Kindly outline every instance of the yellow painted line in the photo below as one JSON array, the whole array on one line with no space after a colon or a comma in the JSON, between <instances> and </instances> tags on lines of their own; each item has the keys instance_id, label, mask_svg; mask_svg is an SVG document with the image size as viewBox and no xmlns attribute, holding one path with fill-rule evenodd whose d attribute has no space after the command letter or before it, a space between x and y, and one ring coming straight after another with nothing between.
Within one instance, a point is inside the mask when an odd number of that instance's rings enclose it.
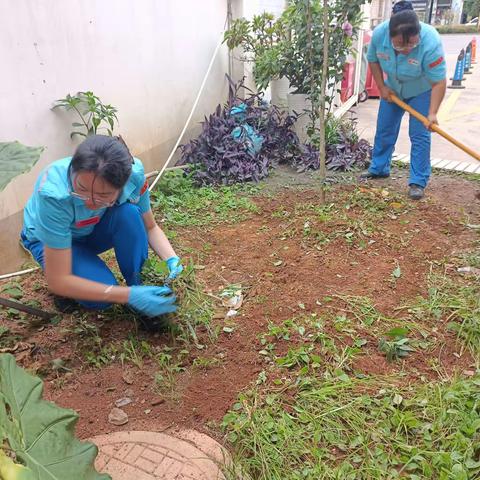
<instances>
[{"instance_id":1,"label":"yellow painted line","mask_svg":"<svg viewBox=\"0 0 480 480\"><path fill-rule=\"evenodd\" d=\"M453 120L471 115L475 114L480 113L480 107L475 107L475 108L449 115L447 119L444 120L444 122L449 122Z\"/></svg>"},{"instance_id":2,"label":"yellow painted line","mask_svg":"<svg viewBox=\"0 0 480 480\"><path fill-rule=\"evenodd\" d=\"M463 90L454 90L449 96L442 104L439 111L438 116L439 122L443 122L448 121L451 112L459 98Z\"/></svg>"}]
</instances>

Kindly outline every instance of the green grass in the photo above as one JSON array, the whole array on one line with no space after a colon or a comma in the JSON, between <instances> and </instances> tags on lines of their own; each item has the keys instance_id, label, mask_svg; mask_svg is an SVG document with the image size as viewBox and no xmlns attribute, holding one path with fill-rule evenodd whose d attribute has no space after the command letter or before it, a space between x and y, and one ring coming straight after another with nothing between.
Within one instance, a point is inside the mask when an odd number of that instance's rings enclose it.
<instances>
[{"instance_id":1,"label":"green grass","mask_svg":"<svg viewBox=\"0 0 480 480\"><path fill-rule=\"evenodd\" d=\"M347 211L351 210L360 213L363 217L359 220L371 219L384 219L385 216L398 215L408 212L411 208L405 196L388 188L373 188L365 186L361 186L340 195L340 200L343 200L343 208Z\"/></svg>"},{"instance_id":2,"label":"green grass","mask_svg":"<svg viewBox=\"0 0 480 480\"><path fill-rule=\"evenodd\" d=\"M222 363L220 358L212 357L214 358L202 357L201 356L194 359L192 365L195 370L204 371L208 370L212 368L217 367Z\"/></svg>"},{"instance_id":3,"label":"green grass","mask_svg":"<svg viewBox=\"0 0 480 480\"><path fill-rule=\"evenodd\" d=\"M379 350L386 355L387 360L391 362L405 357L415 350L410 343L410 339L406 336L408 333L408 329L402 328L395 328L385 333L385 338L381 338L379 342Z\"/></svg>"},{"instance_id":4,"label":"green grass","mask_svg":"<svg viewBox=\"0 0 480 480\"><path fill-rule=\"evenodd\" d=\"M402 315L397 318L388 317L380 312L376 307L373 300L365 296L335 295L331 297L327 297L330 301L336 299L340 300L342 304L333 303L328 306L332 316L339 311L342 313L336 317L335 325L338 325L338 331L357 335L362 332L367 332L378 337L389 336L388 332L399 328L405 329L407 333L411 333L424 338L428 335L428 331L431 329L432 323L428 316L418 317L412 316L412 310L407 311L409 307L401 307Z\"/></svg>"},{"instance_id":5,"label":"green grass","mask_svg":"<svg viewBox=\"0 0 480 480\"><path fill-rule=\"evenodd\" d=\"M155 375L155 383L154 390L158 393L165 395L175 396L175 391L177 375L185 370L185 368L182 363L184 358L190 354L188 350L175 351L172 347L165 346L154 356L158 369Z\"/></svg>"},{"instance_id":6,"label":"green grass","mask_svg":"<svg viewBox=\"0 0 480 480\"><path fill-rule=\"evenodd\" d=\"M87 363L96 368L101 368L118 361L123 365L129 363L142 369L144 359L154 355L153 348L146 340L140 339L137 335L129 334L125 340L109 341L101 336L97 325L91 323L85 318L79 318L71 332L75 334L78 345Z\"/></svg>"},{"instance_id":7,"label":"green grass","mask_svg":"<svg viewBox=\"0 0 480 480\"><path fill-rule=\"evenodd\" d=\"M383 319L382 315L375 307L372 300L368 297L358 296L336 295L335 297L343 301L346 305L345 312L350 314L360 323L366 326L371 326Z\"/></svg>"},{"instance_id":8,"label":"green grass","mask_svg":"<svg viewBox=\"0 0 480 480\"><path fill-rule=\"evenodd\" d=\"M352 373L352 360L361 352L361 348L368 342L356 335L352 346L346 345L342 340L343 335L334 338L325 331L325 324L333 321L340 331L356 333L343 325L346 319L343 315L333 319L327 318L321 318L315 313L309 315L298 316L284 321L279 326L269 322L267 332L258 336L262 348L259 352L267 366L265 372L265 376L275 366L283 370L288 370L290 374L302 376L309 374L321 375L325 378L335 377L340 378L346 377L346 372Z\"/></svg>"},{"instance_id":9,"label":"green grass","mask_svg":"<svg viewBox=\"0 0 480 480\"><path fill-rule=\"evenodd\" d=\"M390 220L408 221L401 217L410 211L412 207L406 200L404 196L386 188L374 188L363 186L339 192L335 202L322 205L314 203L297 203L293 206L280 205L271 215L273 219L288 220L282 224L279 239L284 240L300 236L303 246L321 251L325 246L336 239L342 239L349 248L360 250L365 250L377 241L380 236L385 240L391 240L392 246L397 247L400 239L400 244L405 246L405 239L396 236L391 238L384 224Z\"/></svg>"},{"instance_id":10,"label":"green grass","mask_svg":"<svg viewBox=\"0 0 480 480\"><path fill-rule=\"evenodd\" d=\"M480 268L480 248L479 251L476 251L466 252L460 255L460 259L463 264L462 266L468 266L476 268Z\"/></svg>"},{"instance_id":11,"label":"green grass","mask_svg":"<svg viewBox=\"0 0 480 480\"><path fill-rule=\"evenodd\" d=\"M429 294L400 309L401 318L388 318L377 310L371 298L356 296L332 296L321 299L328 314L295 317L277 325L269 322L266 332L258 337L262 349L258 352L265 365L254 385L240 394L237 401L225 416L222 425L235 460L226 474L228 479L237 478L240 471L243 479L268 480L334 479L338 480L405 479L464 480L480 478L480 370L468 374L470 378L454 377L439 371L439 379L434 382L422 376L420 381L405 381L404 371L400 377L358 375L350 362L368 341L361 337L362 332L377 336L379 350L391 361L398 361L414 350L436 348L432 339L440 329L454 330L463 348L469 348L478 365L480 349L480 286L475 278L433 273L428 278ZM326 334L323 327L327 322L339 332L334 338ZM341 340L347 333L354 341L351 347L345 346ZM476 261L476 253L468 256L472 264ZM432 370L435 371L435 357L432 357Z\"/></svg>"},{"instance_id":12,"label":"green grass","mask_svg":"<svg viewBox=\"0 0 480 480\"><path fill-rule=\"evenodd\" d=\"M386 388L377 380L322 380L315 377L305 377L296 383L283 382L274 388L258 388L244 393L223 420L223 426L235 452L235 461L248 478L259 480L335 479L341 480L407 478L413 480L429 478L433 479L454 480L473 478L480 473L479 451L480 447L480 376L466 380L457 379L445 384L432 384L413 391L392 386Z\"/></svg>"},{"instance_id":13,"label":"green grass","mask_svg":"<svg viewBox=\"0 0 480 480\"><path fill-rule=\"evenodd\" d=\"M480 284L476 281L466 282L452 279L444 275L432 274L429 279L428 297L419 299L409 307L417 319L429 318L433 321L446 321L448 328L456 333L460 341L476 356L480 355Z\"/></svg>"},{"instance_id":14,"label":"green grass","mask_svg":"<svg viewBox=\"0 0 480 480\"><path fill-rule=\"evenodd\" d=\"M238 185L223 187L206 187L196 188L191 178L182 172L174 171L165 174L152 194L152 208L156 214L162 218L168 227L177 226L203 226L211 224L239 222L243 220L253 213L258 213L259 209L249 196L259 191L260 187L252 184Z\"/></svg>"},{"instance_id":15,"label":"green grass","mask_svg":"<svg viewBox=\"0 0 480 480\"><path fill-rule=\"evenodd\" d=\"M469 349L477 360L480 349L480 286L468 278L433 275L429 278L429 294L398 310L398 318L390 318L380 312L369 297L332 295L317 302L322 313L303 313L277 324L271 323L258 338L258 363L262 369L253 385L240 394L238 400L224 418L223 427L234 458L233 470L242 472L243 480L299 480L303 479L368 480L395 478L449 480L480 478L480 371L470 378L450 378L446 372L435 384L424 377L410 385L408 372L416 366L400 360L412 349L438 350L438 335L431 333L448 327L458 335L459 344ZM179 299L179 311L171 319L167 346L158 347L136 335L112 342L100 337L99 329L85 318L78 321L74 331L89 364L100 368L114 361L142 368L146 362L154 367L152 389L162 395L178 398L178 377L189 368L200 374L223 363L208 347L216 341L222 326L213 327L214 302L196 278L193 262L172 285ZM281 205L259 229L263 232L270 232L269 221L282 222L280 239L296 237L302 245L323 249L325 244L340 238L353 248L367 248L372 237L385 236L392 241L391 249L399 240L382 227L391 219L408 223L407 213L414 207L404 196L383 188L355 187L337 194L334 203L319 206L312 202ZM195 188L190 178L178 172L168 172L152 195L153 208L164 221L162 228L216 225L240 221L260 211L250 197L260 192L258 186L209 187ZM372 347L399 364L397 377L368 377L355 368L355 359L372 351ZM168 272L164 263L155 258L147 262L143 274L145 284L163 284ZM385 280L394 284L402 275L403 264L394 262ZM103 315L112 321L120 315L135 316L119 307ZM478 257L474 252L462 258L463 265L478 266ZM211 255L212 245L204 238L201 255ZM260 305L270 301L265 295L248 299ZM271 256L272 271L280 257ZM435 368L436 356L432 356L432 372ZM0 337L6 338L9 333L6 329Z\"/></svg>"},{"instance_id":16,"label":"green grass","mask_svg":"<svg viewBox=\"0 0 480 480\"><path fill-rule=\"evenodd\" d=\"M151 358L155 356L153 348L148 341L139 339L139 338L133 335L129 335L127 339L122 342L118 353L118 357L122 365L127 362L137 366L140 370L143 366L143 362L145 358Z\"/></svg>"},{"instance_id":17,"label":"green grass","mask_svg":"<svg viewBox=\"0 0 480 480\"><path fill-rule=\"evenodd\" d=\"M13 334L11 332L9 328L2 325L0 325L0 349L6 349L14 347L15 344L22 339L19 335Z\"/></svg>"}]
</instances>

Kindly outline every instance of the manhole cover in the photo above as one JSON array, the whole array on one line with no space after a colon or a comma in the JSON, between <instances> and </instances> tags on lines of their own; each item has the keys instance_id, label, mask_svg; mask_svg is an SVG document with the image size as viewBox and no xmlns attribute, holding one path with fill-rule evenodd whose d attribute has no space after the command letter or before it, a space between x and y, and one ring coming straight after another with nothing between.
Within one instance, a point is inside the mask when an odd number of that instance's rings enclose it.
<instances>
[{"instance_id":1,"label":"manhole cover","mask_svg":"<svg viewBox=\"0 0 480 480\"><path fill-rule=\"evenodd\" d=\"M97 436L90 440L99 447L99 454L96 461L96 467L98 471L110 474L113 480L217 480L225 480L221 471L221 465L225 463L227 455L224 449L216 442L208 436L192 431L186 431L163 433L139 431L129 431Z\"/></svg>"}]
</instances>

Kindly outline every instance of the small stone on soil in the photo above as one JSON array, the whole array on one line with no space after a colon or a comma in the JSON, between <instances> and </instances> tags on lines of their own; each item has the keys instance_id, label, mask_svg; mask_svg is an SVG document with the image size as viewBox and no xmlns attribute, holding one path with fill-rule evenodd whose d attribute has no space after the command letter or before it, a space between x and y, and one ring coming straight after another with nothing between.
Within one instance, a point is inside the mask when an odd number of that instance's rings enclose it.
<instances>
[{"instance_id":1,"label":"small stone on soil","mask_svg":"<svg viewBox=\"0 0 480 480\"><path fill-rule=\"evenodd\" d=\"M166 400L162 398L158 398L158 399L153 400L151 403L152 406L156 406L164 403L165 401Z\"/></svg>"},{"instance_id":2,"label":"small stone on soil","mask_svg":"<svg viewBox=\"0 0 480 480\"><path fill-rule=\"evenodd\" d=\"M116 407L123 407L129 405L131 402L132 404L132 399L128 397L124 397L117 400L115 402Z\"/></svg>"},{"instance_id":3,"label":"small stone on soil","mask_svg":"<svg viewBox=\"0 0 480 480\"><path fill-rule=\"evenodd\" d=\"M118 408L113 408L109 414L108 419L109 423L114 424L112 425L120 426L126 424L128 421L128 415L122 410Z\"/></svg>"},{"instance_id":4,"label":"small stone on soil","mask_svg":"<svg viewBox=\"0 0 480 480\"><path fill-rule=\"evenodd\" d=\"M134 377L132 372L128 370L122 374L122 378L124 382L130 385L134 383Z\"/></svg>"}]
</instances>

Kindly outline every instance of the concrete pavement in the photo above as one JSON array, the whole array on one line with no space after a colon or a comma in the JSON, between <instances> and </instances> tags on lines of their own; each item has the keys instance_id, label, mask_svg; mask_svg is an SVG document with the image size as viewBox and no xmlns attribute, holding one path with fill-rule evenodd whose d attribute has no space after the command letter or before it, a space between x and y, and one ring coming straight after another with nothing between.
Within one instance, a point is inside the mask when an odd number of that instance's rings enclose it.
<instances>
[{"instance_id":1,"label":"concrete pavement","mask_svg":"<svg viewBox=\"0 0 480 480\"><path fill-rule=\"evenodd\" d=\"M440 126L449 134L475 151L480 153L480 57L480 47L477 51L477 62L470 75L466 75L466 80L462 83L467 88L460 90L448 89L439 114ZM432 165L439 164L441 160L454 160L465 165L471 164L469 170L473 170L475 165L480 167L479 162L438 135L433 133L432 140ZM358 126L360 135L373 143L374 138L379 99L369 99L353 109L359 121ZM458 53L472 40L473 35L442 35L446 56L449 84L454 71ZM404 157L410 153L410 143L408 135L407 113L402 122L402 126L396 148L396 153ZM477 36L477 42L480 42L480 36Z\"/></svg>"}]
</instances>

